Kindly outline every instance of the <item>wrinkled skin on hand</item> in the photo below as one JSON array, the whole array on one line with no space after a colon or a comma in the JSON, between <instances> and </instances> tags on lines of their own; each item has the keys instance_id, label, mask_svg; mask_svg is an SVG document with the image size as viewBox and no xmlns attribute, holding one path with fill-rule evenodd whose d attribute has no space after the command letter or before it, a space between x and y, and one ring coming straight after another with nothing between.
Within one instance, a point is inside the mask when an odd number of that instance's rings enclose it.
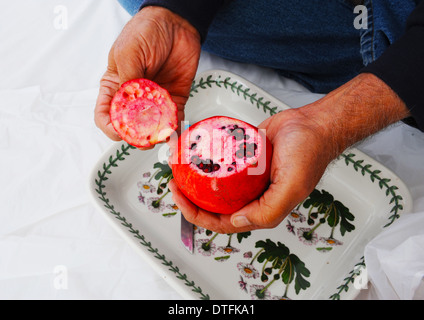
<instances>
[{"instance_id":1,"label":"wrinkled skin on hand","mask_svg":"<svg viewBox=\"0 0 424 320\"><path fill-rule=\"evenodd\" d=\"M100 82L100 87L95 109L95 124L111 139L117 141L121 140L111 125L109 114L111 100L121 84L129 80L140 78L146 78L155 82L167 90L178 107L179 125L184 117L184 106L189 96L190 88L196 72L200 55L200 37L196 29L182 18L166 9L158 7L146 7L134 16L125 26L109 52L107 69Z\"/></svg>"}]
</instances>

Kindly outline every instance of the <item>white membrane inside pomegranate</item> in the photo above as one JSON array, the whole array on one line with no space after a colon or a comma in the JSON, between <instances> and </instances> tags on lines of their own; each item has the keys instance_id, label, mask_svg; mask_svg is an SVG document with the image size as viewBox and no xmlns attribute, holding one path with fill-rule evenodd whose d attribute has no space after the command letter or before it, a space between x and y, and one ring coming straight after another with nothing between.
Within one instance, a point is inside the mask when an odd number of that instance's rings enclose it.
<instances>
[{"instance_id":1,"label":"white membrane inside pomegranate","mask_svg":"<svg viewBox=\"0 0 424 320\"><path fill-rule=\"evenodd\" d=\"M138 79L129 81L123 84L112 100L110 112L111 120L113 126L122 139L132 145L139 147L147 147L167 139L177 127L177 107L170 97L168 92L153 82L145 79Z\"/></svg>"},{"instance_id":2,"label":"white membrane inside pomegranate","mask_svg":"<svg viewBox=\"0 0 424 320\"><path fill-rule=\"evenodd\" d=\"M201 121L201 126L196 126L188 129L189 133L185 138L183 144L185 159L182 160L194 167L200 174L218 177L223 177L231 175L241 171L249 167L256 166L262 149L262 139L255 128L244 122L235 119L224 117L215 117Z\"/></svg>"}]
</instances>

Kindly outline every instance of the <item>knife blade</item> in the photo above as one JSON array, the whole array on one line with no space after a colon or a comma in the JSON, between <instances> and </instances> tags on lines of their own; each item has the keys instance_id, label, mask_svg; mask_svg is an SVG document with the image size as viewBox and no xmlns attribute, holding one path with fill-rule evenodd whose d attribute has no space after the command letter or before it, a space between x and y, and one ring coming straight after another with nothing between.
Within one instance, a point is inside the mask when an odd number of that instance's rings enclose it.
<instances>
[{"instance_id":1,"label":"knife blade","mask_svg":"<svg viewBox=\"0 0 424 320\"><path fill-rule=\"evenodd\" d=\"M185 248L192 254L193 252L193 247L194 227L192 223L188 222L185 218L183 214L181 214L181 240Z\"/></svg>"},{"instance_id":2,"label":"knife blade","mask_svg":"<svg viewBox=\"0 0 424 320\"><path fill-rule=\"evenodd\" d=\"M192 254L193 252L193 248L194 228L193 224L187 221L182 213L181 214L181 235L180 233L181 240L185 248ZM183 130L187 129L189 126L189 122L187 121L182 121L182 123L181 128L185 128Z\"/></svg>"}]
</instances>

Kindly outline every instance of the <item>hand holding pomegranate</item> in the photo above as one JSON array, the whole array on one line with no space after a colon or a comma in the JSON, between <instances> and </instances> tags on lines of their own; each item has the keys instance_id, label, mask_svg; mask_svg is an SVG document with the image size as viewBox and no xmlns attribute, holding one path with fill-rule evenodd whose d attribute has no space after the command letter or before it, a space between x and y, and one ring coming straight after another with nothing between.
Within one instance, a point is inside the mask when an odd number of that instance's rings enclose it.
<instances>
[{"instance_id":1,"label":"hand holding pomegranate","mask_svg":"<svg viewBox=\"0 0 424 320\"><path fill-rule=\"evenodd\" d=\"M110 138L117 141L121 139L112 126L109 113L112 98L118 90L121 84L130 80L141 78L146 78L154 81L169 92L173 100L177 104L179 123L184 119L183 109L189 95L191 85L196 72L200 53L200 37L196 29L184 19L168 10L160 7L146 7L134 16L124 28L110 50L107 69L100 82L100 88L95 110L95 124Z\"/></svg>"},{"instance_id":2,"label":"hand holding pomegranate","mask_svg":"<svg viewBox=\"0 0 424 320\"><path fill-rule=\"evenodd\" d=\"M260 125L259 129L264 129L273 146L273 153L270 171L271 175L271 183L268 188L259 199L253 201L231 215L225 214L216 214L200 208L186 198L173 180L169 185L174 199L188 221L219 233L234 233L257 229L275 227L281 222L291 209L308 196L320 179L328 164L332 160L328 149L323 148L323 138L314 122L309 119L299 110L287 110L269 118ZM241 186L233 185L234 190L242 190ZM259 186L256 183L248 186L253 189Z\"/></svg>"},{"instance_id":3,"label":"hand holding pomegranate","mask_svg":"<svg viewBox=\"0 0 424 320\"><path fill-rule=\"evenodd\" d=\"M271 166L271 184L259 199L253 201L231 215L215 214L201 209L188 200L172 180L169 186L173 194L173 198L188 221L219 233L238 233L256 229L276 227L294 207L309 195L318 183L330 162L351 145L408 116L409 112L402 100L381 80L371 74L361 74L316 102L297 109L292 109L281 112L269 118L259 125L259 128L266 130L266 134L273 146L273 152Z\"/></svg>"}]
</instances>

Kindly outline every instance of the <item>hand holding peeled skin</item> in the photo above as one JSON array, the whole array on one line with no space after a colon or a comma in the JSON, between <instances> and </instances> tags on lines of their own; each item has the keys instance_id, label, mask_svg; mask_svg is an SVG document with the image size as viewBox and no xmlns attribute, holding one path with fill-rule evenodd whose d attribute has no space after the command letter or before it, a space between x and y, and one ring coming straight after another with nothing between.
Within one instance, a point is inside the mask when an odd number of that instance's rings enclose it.
<instances>
[{"instance_id":1,"label":"hand holding peeled skin","mask_svg":"<svg viewBox=\"0 0 424 320\"><path fill-rule=\"evenodd\" d=\"M156 7L146 7L134 16L124 28L110 50L107 69L100 82L100 88L95 110L95 124L112 140L120 140L111 123L109 113L111 100L122 83L133 79L148 78L167 90L178 107L179 124L184 117L183 109L188 98L192 82L196 72L200 53L200 37L198 33L186 20L164 8Z\"/></svg>"}]
</instances>

